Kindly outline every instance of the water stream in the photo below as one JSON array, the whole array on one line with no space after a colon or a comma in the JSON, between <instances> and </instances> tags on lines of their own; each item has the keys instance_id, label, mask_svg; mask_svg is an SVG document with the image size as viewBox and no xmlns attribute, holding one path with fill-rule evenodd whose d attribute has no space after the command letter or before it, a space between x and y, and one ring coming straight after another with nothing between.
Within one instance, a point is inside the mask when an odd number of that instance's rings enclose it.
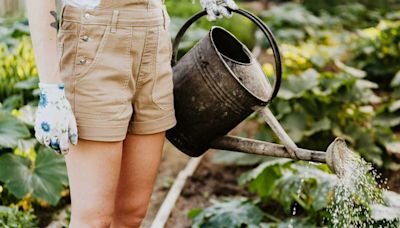
<instances>
[{"instance_id":1,"label":"water stream","mask_svg":"<svg viewBox=\"0 0 400 228\"><path fill-rule=\"evenodd\" d=\"M344 146L336 149L345 150L349 151L342 151L341 163L338 165L341 171L336 185L334 190L332 203L328 206L328 211L331 217L329 223L334 227L373 227L376 222L371 216L371 205L378 204L384 205L385 203L383 199L382 190L380 185L375 181L380 177L373 168L371 164L362 159L359 155L353 152ZM391 226L389 222L385 224L380 224L381 227L389 227Z\"/></svg>"}]
</instances>

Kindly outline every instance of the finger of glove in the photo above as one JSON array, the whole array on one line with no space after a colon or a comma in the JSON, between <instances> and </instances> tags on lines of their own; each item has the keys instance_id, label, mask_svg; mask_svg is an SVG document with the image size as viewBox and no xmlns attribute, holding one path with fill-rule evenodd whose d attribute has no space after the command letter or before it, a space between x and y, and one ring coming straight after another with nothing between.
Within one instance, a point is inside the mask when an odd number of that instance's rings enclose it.
<instances>
[{"instance_id":1,"label":"finger of glove","mask_svg":"<svg viewBox=\"0 0 400 228\"><path fill-rule=\"evenodd\" d=\"M51 137L49 145L51 149L52 149L58 153L60 154L61 153L60 144L60 137L55 135Z\"/></svg>"},{"instance_id":2,"label":"finger of glove","mask_svg":"<svg viewBox=\"0 0 400 228\"><path fill-rule=\"evenodd\" d=\"M77 145L78 140L78 136L77 125L76 120L74 116L71 116L69 123L68 131L69 137L69 141L70 139L71 144L76 145Z\"/></svg>"},{"instance_id":3,"label":"finger of glove","mask_svg":"<svg viewBox=\"0 0 400 228\"><path fill-rule=\"evenodd\" d=\"M228 18L231 18L232 17L232 13L228 11L228 9L224 7L221 6L220 11L222 15Z\"/></svg>"},{"instance_id":4,"label":"finger of glove","mask_svg":"<svg viewBox=\"0 0 400 228\"><path fill-rule=\"evenodd\" d=\"M69 144L68 137L69 139L68 132L64 132L66 133L61 133L61 135L59 137L59 148L62 154L64 154L68 152L69 148Z\"/></svg>"},{"instance_id":5,"label":"finger of glove","mask_svg":"<svg viewBox=\"0 0 400 228\"><path fill-rule=\"evenodd\" d=\"M214 13L213 9L209 8L206 9L207 14L207 18L209 21L213 21L216 20L216 15Z\"/></svg>"},{"instance_id":6,"label":"finger of glove","mask_svg":"<svg viewBox=\"0 0 400 228\"><path fill-rule=\"evenodd\" d=\"M50 147L50 145L51 139L49 134L44 134L42 138L42 144L46 145L46 146Z\"/></svg>"},{"instance_id":7,"label":"finger of glove","mask_svg":"<svg viewBox=\"0 0 400 228\"><path fill-rule=\"evenodd\" d=\"M239 8L235 2L231 0L225 0L226 5L230 8L233 9L238 10L236 9L240 9Z\"/></svg>"},{"instance_id":8,"label":"finger of glove","mask_svg":"<svg viewBox=\"0 0 400 228\"><path fill-rule=\"evenodd\" d=\"M50 141L51 143L51 139L49 135L47 134L46 134L42 136L40 143L50 149L54 149L51 147Z\"/></svg>"}]
</instances>

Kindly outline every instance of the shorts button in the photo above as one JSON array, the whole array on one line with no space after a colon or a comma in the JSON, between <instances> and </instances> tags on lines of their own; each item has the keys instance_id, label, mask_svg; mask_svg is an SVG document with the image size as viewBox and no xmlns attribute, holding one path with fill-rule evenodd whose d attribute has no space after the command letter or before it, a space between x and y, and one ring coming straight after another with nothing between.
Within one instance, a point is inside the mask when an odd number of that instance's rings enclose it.
<instances>
[{"instance_id":1,"label":"shorts button","mask_svg":"<svg viewBox=\"0 0 400 228\"><path fill-rule=\"evenodd\" d=\"M82 64L86 64L87 60L83 58L79 60L79 63Z\"/></svg>"},{"instance_id":2,"label":"shorts button","mask_svg":"<svg viewBox=\"0 0 400 228\"><path fill-rule=\"evenodd\" d=\"M82 38L83 41L87 42L89 39L90 38L86 35L85 34Z\"/></svg>"}]
</instances>

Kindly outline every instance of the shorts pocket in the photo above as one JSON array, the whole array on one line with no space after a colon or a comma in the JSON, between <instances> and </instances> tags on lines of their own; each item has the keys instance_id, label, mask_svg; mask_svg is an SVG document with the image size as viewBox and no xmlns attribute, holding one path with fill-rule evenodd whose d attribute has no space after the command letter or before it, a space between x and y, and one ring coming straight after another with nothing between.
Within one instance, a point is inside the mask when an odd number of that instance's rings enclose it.
<instances>
[{"instance_id":1,"label":"shorts pocket","mask_svg":"<svg viewBox=\"0 0 400 228\"><path fill-rule=\"evenodd\" d=\"M87 25L81 24L81 30L77 38L77 46L75 68L75 74L77 81L84 77L94 68L102 54L106 43L108 39L110 27L109 25L105 26L95 25Z\"/></svg>"},{"instance_id":2,"label":"shorts pocket","mask_svg":"<svg viewBox=\"0 0 400 228\"><path fill-rule=\"evenodd\" d=\"M171 42L169 32L167 29L160 27L160 31L158 41L158 50L156 58L156 70L152 92L152 100L160 109L169 110L173 107L173 82L171 62Z\"/></svg>"},{"instance_id":3,"label":"shorts pocket","mask_svg":"<svg viewBox=\"0 0 400 228\"><path fill-rule=\"evenodd\" d=\"M115 33L110 32L110 26L107 26L101 41L91 64L81 71L79 75L75 80L75 103L76 111L79 116L84 116L88 118L99 118L98 114L106 114L105 118L120 118L126 110L128 102L130 106L131 95L128 84L132 74L131 67L131 58L130 54L131 48L131 27L119 27Z\"/></svg>"}]
</instances>

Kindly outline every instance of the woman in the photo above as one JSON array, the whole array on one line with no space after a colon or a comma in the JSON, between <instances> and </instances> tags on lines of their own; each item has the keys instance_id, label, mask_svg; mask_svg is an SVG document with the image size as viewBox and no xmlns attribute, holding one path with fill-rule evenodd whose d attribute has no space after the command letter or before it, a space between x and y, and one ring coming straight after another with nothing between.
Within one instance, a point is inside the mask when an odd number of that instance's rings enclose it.
<instances>
[{"instance_id":1,"label":"woman","mask_svg":"<svg viewBox=\"0 0 400 228\"><path fill-rule=\"evenodd\" d=\"M40 80L40 100L36 114L35 135L39 142L51 148L56 152L65 156L70 186L72 213L70 227L139 227L146 213L160 161L166 131L176 124L173 103L172 69L170 65L171 55L171 45L169 31L169 17L162 0L65 0L60 15L60 22L57 24L49 13L55 9L55 0L28 0L27 5L31 34ZM207 11L209 20L231 15L225 7L237 8L233 1L202 0L201 4ZM51 24L59 26L58 34Z\"/></svg>"}]
</instances>

